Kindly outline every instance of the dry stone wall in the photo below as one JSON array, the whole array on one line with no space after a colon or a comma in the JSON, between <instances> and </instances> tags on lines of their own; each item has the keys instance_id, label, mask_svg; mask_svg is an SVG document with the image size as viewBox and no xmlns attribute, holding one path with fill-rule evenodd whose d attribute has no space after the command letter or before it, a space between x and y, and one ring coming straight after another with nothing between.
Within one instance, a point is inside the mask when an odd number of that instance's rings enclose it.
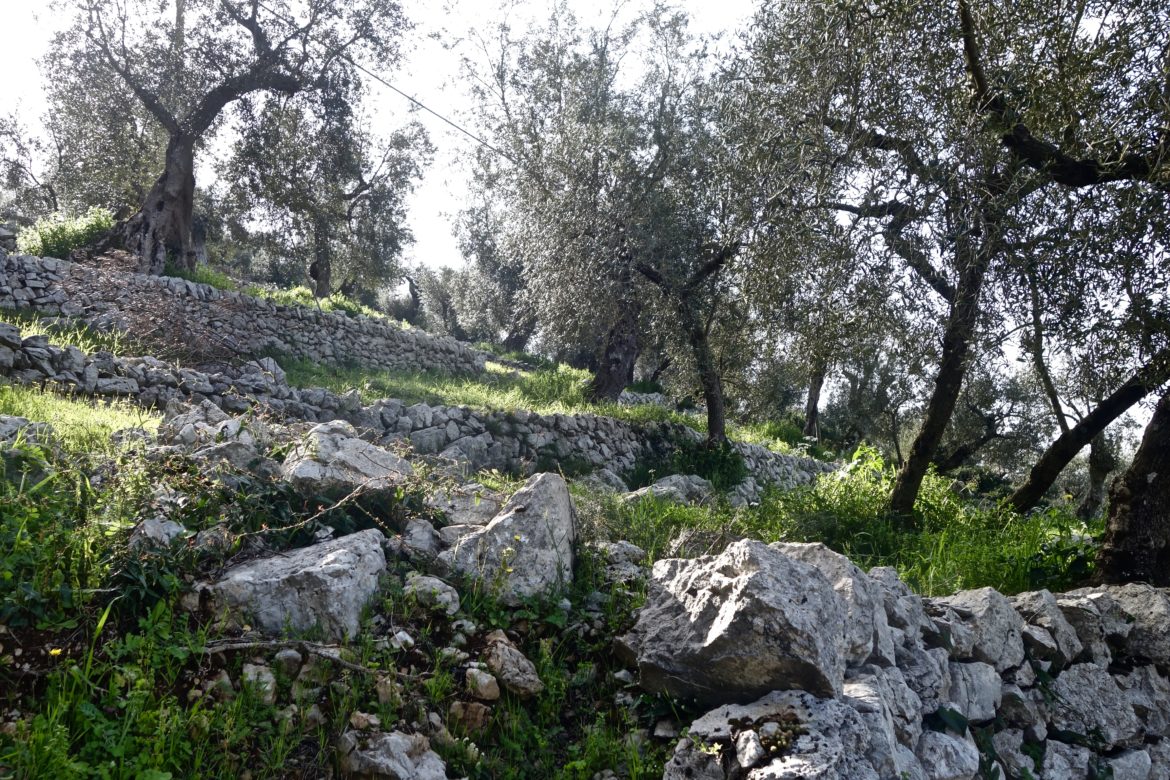
<instances>
[{"instance_id":1,"label":"dry stone wall","mask_svg":"<svg viewBox=\"0 0 1170 780\"><path fill-rule=\"evenodd\" d=\"M701 435L686 425L654 422L637 425L598 415L537 414L523 410L480 411L463 407L432 406L385 399L364 406L356 390L340 395L323 388L290 388L278 364L270 358L219 367L215 372L187 369L150 357L118 357L105 352L87 354L74 347L62 348L40 335L23 338L18 328L0 323L0 375L20 384L48 386L64 392L130 400L148 407L164 408L173 401L197 404L209 402L233 415L254 408L281 418L317 422L343 419L360 428L366 437L383 444L407 441L416 454L433 456L455 463L468 472L489 467L521 474L560 469L575 474L604 469L620 474L629 473L641 459L667 457L680 442L701 440ZM776 453L756 445L736 443L751 476L734 492L737 504L757 500L766 485L786 489L811 482L835 467L813 459Z\"/></svg>"},{"instance_id":2,"label":"dry stone wall","mask_svg":"<svg viewBox=\"0 0 1170 780\"><path fill-rule=\"evenodd\" d=\"M252 357L270 351L333 365L355 362L375 368L441 371L458 375L483 371L484 355L454 339L435 336L379 319L320 311L311 307L278 305L274 302L179 279L134 274L52 259L0 253L0 308L24 309L47 315L64 315L115 326L143 320L145 314L170 342L186 340L206 343L187 346Z\"/></svg>"},{"instance_id":3,"label":"dry stone wall","mask_svg":"<svg viewBox=\"0 0 1170 780\"><path fill-rule=\"evenodd\" d=\"M630 632L616 640L619 654L638 670L642 687L702 703L711 709L688 726L663 779L755 780L814 777L823 780L972 780L976 778L1022 780L1168 780L1170 772L1170 592L1141 584L1088 588L1057 594L1042 590L1007 597L988 587L941 598L919 598L887 567L865 572L821 544L787 544L742 540L715 556L660 560L652 567L646 604Z\"/></svg>"}]
</instances>

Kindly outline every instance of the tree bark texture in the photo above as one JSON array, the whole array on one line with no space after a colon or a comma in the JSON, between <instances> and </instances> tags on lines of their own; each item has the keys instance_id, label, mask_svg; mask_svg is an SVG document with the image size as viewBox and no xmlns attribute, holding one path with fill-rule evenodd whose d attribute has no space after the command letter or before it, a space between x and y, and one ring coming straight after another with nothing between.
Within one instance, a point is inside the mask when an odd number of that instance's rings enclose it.
<instances>
[{"instance_id":1,"label":"tree bark texture","mask_svg":"<svg viewBox=\"0 0 1170 780\"><path fill-rule=\"evenodd\" d=\"M1110 494L1110 506L1105 539L1098 554L1097 578L1104 583L1120 583L1144 581L1160 587L1170 586L1170 390L1159 401L1130 468L1114 481Z\"/></svg>"},{"instance_id":2,"label":"tree bark texture","mask_svg":"<svg viewBox=\"0 0 1170 780\"><path fill-rule=\"evenodd\" d=\"M804 436L819 438L819 404L826 373L825 361L817 358L811 370L809 381L805 415L805 424L802 432Z\"/></svg>"},{"instance_id":3,"label":"tree bark texture","mask_svg":"<svg viewBox=\"0 0 1170 780\"><path fill-rule=\"evenodd\" d=\"M162 273L169 258L186 268L193 269L195 261L191 238L195 182L193 156L195 139L180 135L171 137L166 150L164 170L147 195L140 211L124 223L120 231L125 248L139 257L139 272L157 275Z\"/></svg>"},{"instance_id":4,"label":"tree bark texture","mask_svg":"<svg viewBox=\"0 0 1170 780\"><path fill-rule=\"evenodd\" d=\"M684 299L678 303L680 318L686 329L688 339L699 376L707 409L707 442L709 446L720 445L726 442L724 398L720 375L710 343L706 327L690 299Z\"/></svg>"},{"instance_id":5,"label":"tree bark texture","mask_svg":"<svg viewBox=\"0 0 1170 780\"><path fill-rule=\"evenodd\" d=\"M314 296L318 299L328 298L332 293L332 272L329 224L324 218L315 219L313 236L314 260L310 269L310 275L314 282Z\"/></svg>"},{"instance_id":6,"label":"tree bark texture","mask_svg":"<svg viewBox=\"0 0 1170 780\"><path fill-rule=\"evenodd\" d=\"M953 414L965 376L971 341L980 312L979 300L989 260L987 252L977 251L970 254L953 299L950 315L943 338L942 357L922 426L912 445L910 453L897 476L890 501L890 512L910 518L920 488Z\"/></svg>"},{"instance_id":7,"label":"tree bark texture","mask_svg":"<svg viewBox=\"0 0 1170 780\"><path fill-rule=\"evenodd\" d=\"M590 387L590 399L596 402L603 401L615 402L624 388L632 382L635 363L640 349L639 338L639 308L629 301L622 309L620 316L607 333L602 352L594 379Z\"/></svg>"},{"instance_id":8,"label":"tree bark texture","mask_svg":"<svg viewBox=\"0 0 1170 780\"><path fill-rule=\"evenodd\" d=\"M1100 510L1104 503L1108 475L1117 467L1117 462L1109 442L1104 433L1099 433L1093 439L1090 445L1088 468L1088 485L1076 512L1078 518L1084 521L1092 520Z\"/></svg>"},{"instance_id":9,"label":"tree bark texture","mask_svg":"<svg viewBox=\"0 0 1170 780\"><path fill-rule=\"evenodd\" d=\"M532 312L523 309L519 309L512 314L507 333L502 343L503 348L507 351L518 352L524 351L535 332L538 320Z\"/></svg>"},{"instance_id":10,"label":"tree bark texture","mask_svg":"<svg viewBox=\"0 0 1170 780\"><path fill-rule=\"evenodd\" d=\"M1071 460L1111 423L1158 386L1170 376L1170 349L1157 353L1154 358L1076 424L1056 439L1046 450L1031 470L1026 480L1009 498L1010 506L1022 514L1034 508Z\"/></svg>"}]
</instances>

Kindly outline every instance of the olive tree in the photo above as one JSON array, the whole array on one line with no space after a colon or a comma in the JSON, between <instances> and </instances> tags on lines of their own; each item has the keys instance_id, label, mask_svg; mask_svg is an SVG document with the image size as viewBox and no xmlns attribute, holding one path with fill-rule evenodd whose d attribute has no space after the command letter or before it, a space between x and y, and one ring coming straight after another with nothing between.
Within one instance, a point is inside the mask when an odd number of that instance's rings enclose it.
<instances>
[{"instance_id":1,"label":"olive tree","mask_svg":"<svg viewBox=\"0 0 1170 780\"><path fill-rule=\"evenodd\" d=\"M742 229L737 210L731 207L735 189L725 172L728 158L720 120L721 104L707 82L702 49L686 35L684 17L654 7L628 24L599 29L582 28L563 5L555 7L549 23L515 39L504 26L497 40L485 45L490 64L475 70L479 125L501 156L477 153L480 170L495 166L490 181L506 193L496 245L522 262L529 296L546 339L598 345L592 396L614 400L631 378L645 328L652 322L681 336L697 372L707 406L709 439L717 443L725 438L722 384L709 336L712 311L724 302L722 280L740 253Z\"/></svg>"},{"instance_id":2,"label":"olive tree","mask_svg":"<svg viewBox=\"0 0 1170 780\"><path fill-rule=\"evenodd\" d=\"M79 50L78 62L103 77L123 83L166 136L161 173L147 191L137 212L123 223L119 231L125 246L139 256L141 271L160 273L168 257L180 263L193 264L191 236L195 186L195 154L221 123L225 110L246 96L264 93L289 95L319 87L322 78L352 57L367 57L384 63L397 59L397 39L406 23L395 0L308 0L302 3L250 0L183 0L175 5L173 17L167 6L142 0L75 0L76 22L57 39L57 47Z\"/></svg>"}]
</instances>

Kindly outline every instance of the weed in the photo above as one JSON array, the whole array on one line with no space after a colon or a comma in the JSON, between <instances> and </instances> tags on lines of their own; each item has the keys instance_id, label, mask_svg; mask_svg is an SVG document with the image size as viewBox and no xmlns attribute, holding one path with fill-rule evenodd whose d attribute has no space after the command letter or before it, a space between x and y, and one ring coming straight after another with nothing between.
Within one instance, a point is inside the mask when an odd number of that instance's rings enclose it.
<instances>
[{"instance_id":1,"label":"weed","mask_svg":"<svg viewBox=\"0 0 1170 780\"><path fill-rule=\"evenodd\" d=\"M193 270L167 262L164 269L164 275L184 279L195 283L208 285L217 289L228 291L239 291L239 286L235 280L227 274L223 272L206 265L198 265Z\"/></svg>"},{"instance_id":2,"label":"weed","mask_svg":"<svg viewBox=\"0 0 1170 780\"><path fill-rule=\"evenodd\" d=\"M33 226L19 230L17 238L17 247L19 252L30 255L66 259L72 250L92 243L112 228L114 224L114 216L110 210L99 207L92 207L83 214L73 217L56 214L39 219Z\"/></svg>"},{"instance_id":3,"label":"weed","mask_svg":"<svg viewBox=\"0 0 1170 780\"><path fill-rule=\"evenodd\" d=\"M916 509L922 517L921 530L907 531L885 514L895 472L873 449L859 448L853 459L837 472L822 476L815 485L788 491L768 491L759 505L735 510L722 506L686 507L648 497L634 504L603 497L580 503L580 510L601 537L626 539L647 550L652 560L663 557L683 532L716 546L736 538L749 537L765 541L820 542L847 556L864 569L879 565L893 566L910 585L922 594L940 595L988 585L1009 594L1044 586L1054 589L1080 584L1091 569L1091 530L1060 509L1026 518L1000 506L987 506L962 499L951 492L949 480L932 474L925 480Z\"/></svg>"},{"instance_id":4,"label":"weed","mask_svg":"<svg viewBox=\"0 0 1170 780\"><path fill-rule=\"evenodd\" d=\"M9 310L0 310L0 323L10 324L20 329L22 337L26 338L35 335L44 335L50 337L53 343L62 348L75 347L88 354L92 354L101 351L107 351L115 355L128 355L139 351L132 338L118 330L97 330L79 320L64 317L52 318L44 318L35 313Z\"/></svg>"}]
</instances>

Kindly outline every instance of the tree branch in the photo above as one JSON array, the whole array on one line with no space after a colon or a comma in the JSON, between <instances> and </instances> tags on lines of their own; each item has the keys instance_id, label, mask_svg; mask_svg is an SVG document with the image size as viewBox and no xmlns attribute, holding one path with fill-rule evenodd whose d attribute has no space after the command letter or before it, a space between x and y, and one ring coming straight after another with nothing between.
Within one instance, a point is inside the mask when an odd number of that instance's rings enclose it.
<instances>
[{"instance_id":1,"label":"tree branch","mask_svg":"<svg viewBox=\"0 0 1170 780\"><path fill-rule=\"evenodd\" d=\"M120 61L110 47L108 34L101 17L100 10L91 5L89 9L90 25L86 30L86 36L102 53L107 63L123 80L160 124L172 135L179 133L179 124L172 113L162 104L160 98L154 93L146 88L132 73L128 63ZM92 28L96 25L99 35L95 36Z\"/></svg>"},{"instance_id":2,"label":"tree branch","mask_svg":"<svg viewBox=\"0 0 1170 780\"><path fill-rule=\"evenodd\" d=\"M990 116L1001 129L1001 142L1019 161L1036 170L1044 172L1052 181L1069 187L1078 188L1117 181L1148 181L1163 189L1170 189L1170 182L1156 180L1166 155L1167 132L1163 132L1159 145L1148 154L1126 153L1119 152L1114 158L1103 161L1077 158L1065 152L1057 145L1034 136L1029 127L1019 119L1018 113L1008 105L1003 93L991 88L983 66L981 53L973 18L966 0L957 0L966 62L974 86L973 107L978 114Z\"/></svg>"},{"instance_id":3,"label":"tree branch","mask_svg":"<svg viewBox=\"0 0 1170 780\"><path fill-rule=\"evenodd\" d=\"M883 230L883 235L888 246L906 261L909 267L946 301L954 302L956 293L954 287L946 278L933 267L927 254L913 244L911 240L902 235L902 230L911 221L922 214L917 208L893 199L884 203L856 205L840 202L830 202L823 204L827 207L851 213L863 218L893 217Z\"/></svg>"}]
</instances>

